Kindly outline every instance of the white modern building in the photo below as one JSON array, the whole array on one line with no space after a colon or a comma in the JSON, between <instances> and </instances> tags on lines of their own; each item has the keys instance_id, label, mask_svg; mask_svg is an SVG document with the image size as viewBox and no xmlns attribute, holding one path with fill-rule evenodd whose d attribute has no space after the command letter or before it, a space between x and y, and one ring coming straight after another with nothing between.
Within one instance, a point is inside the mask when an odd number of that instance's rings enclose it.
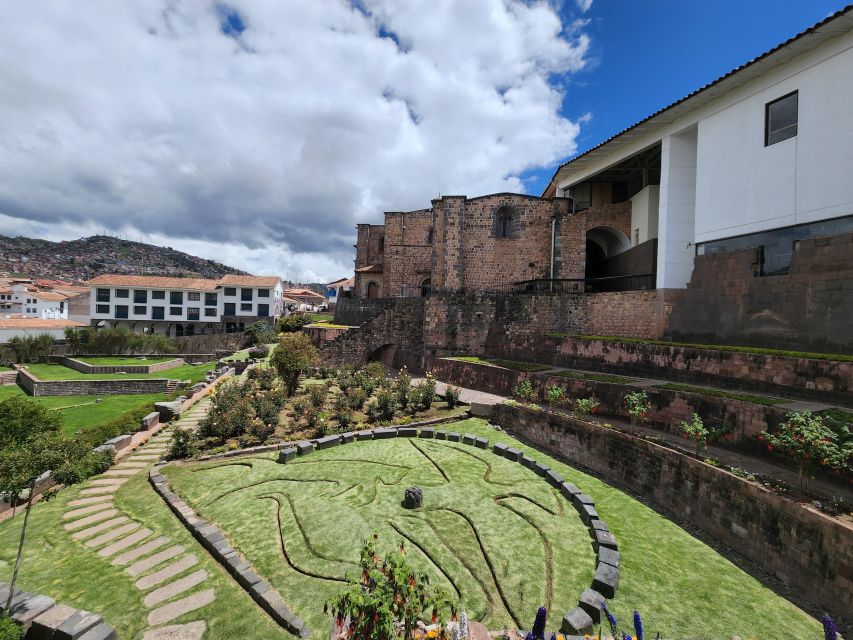
<instances>
[{"instance_id":1,"label":"white modern building","mask_svg":"<svg viewBox=\"0 0 853 640\"><path fill-rule=\"evenodd\" d=\"M348 278L341 278L326 285L328 305L329 310L334 310L335 307L339 298L343 296L348 295L352 292L354 285L354 277L350 277Z\"/></svg>"},{"instance_id":2,"label":"white modern building","mask_svg":"<svg viewBox=\"0 0 853 640\"><path fill-rule=\"evenodd\" d=\"M64 319L11 318L0 315L0 344L7 344L12 338L19 337L23 338L30 337L38 337L42 335L49 335L55 340L64 340L64 333L67 328L83 328L87 325L70 320Z\"/></svg>"},{"instance_id":3,"label":"white modern building","mask_svg":"<svg viewBox=\"0 0 853 640\"><path fill-rule=\"evenodd\" d=\"M34 286L18 283L6 288L0 289L0 314L19 316L25 318L35 318L45 320L53 320L68 319L68 296L58 292L40 290Z\"/></svg>"},{"instance_id":4,"label":"white modern building","mask_svg":"<svg viewBox=\"0 0 853 640\"><path fill-rule=\"evenodd\" d=\"M758 275L786 275L797 240L853 232L853 18L853 5L648 117L559 167L543 195L572 198L575 210L631 201L631 235L613 228L611 237L590 239L611 257L656 239L656 280L658 289L682 289L689 286L696 256L761 246Z\"/></svg>"},{"instance_id":5,"label":"white modern building","mask_svg":"<svg viewBox=\"0 0 853 640\"><path fill-rule=\"evenodd\" d=\"M138 333L158 333L173 336L242 332L247 326L261 319L271 324L282 312L282 283L278 277L228 275L218 280L121 275L110 274L97 277L87 283L91 289L91 324L97 327L124 326Z\"/></svg>"}]
</instances>

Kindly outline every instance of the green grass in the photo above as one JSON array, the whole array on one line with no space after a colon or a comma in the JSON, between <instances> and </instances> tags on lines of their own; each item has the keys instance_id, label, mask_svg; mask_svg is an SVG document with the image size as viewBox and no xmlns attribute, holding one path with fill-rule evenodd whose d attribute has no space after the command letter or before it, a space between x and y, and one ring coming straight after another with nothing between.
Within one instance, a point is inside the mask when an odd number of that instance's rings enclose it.
<instances>
[{"instance_id":1,"label":"green grass","mask_svg":"<svg viewBox=\"0 0 853 640\"><path fill-rule=\"evenodd\" d=\"M536 372L551 369L552 367L547 365L493 358L483 358L475 356L453 356L446 359L482 365L499 367L524 372Z\"/></svg>"},{"instance_id":2,"label":"green grass","mask_svg":"<svg viewBox=\"0 0 853 640\"><path fill-rule=\"evenodd\" d=\"M343 329L347 329L352 328L348 325L335 324L329 321L319 321L317 322L313 322L309 325L305 325L309 328L320 328Z\"/></svg>"},{"instance_id":3,"label":"green grass","mask_svg":"<svg viewBox=\"0 0 853 640\"><path fill-rule=\"evenodd\" d=\"M42 381L69 380L97 380L120 379L166 379L189 380L194 384L203 380L208 370L215 366L215 362L194 365L184 365L160 372L144 374L86 374L58 364L46 364L40 363L28 365L30 372Z\"/></svg>"},{"instance_id":4,"label":"green grass","mask_svg":"<svg viewBox=\"0 0 853 640\"><path fill-rule=\"evenodd\" d=\"M839 422L853 424L853 411L848 411L836 408L829 409L819 412L820 415L825 416Z\"/></svg>"},{"instance_id":5,"label":"green grass","mask_svg":"<svg viewBox=\"0 0 853 640\"><path fill-rule=\"evenodd\" d=\"M79 488L64 489L53 501L35 504L30 518L24 555L19 577L19 586L26 590L48 595L65 604L101 614L123 640L138 640L147 626L148 608L142 604L142 592L136 589L132 578L93 551L74 541L63 527L61 517L69 500L78 497ZM199 563L188 571L205 569L210 575L204 583L204 588L214 588L217 597L213 604L179 618L170 624L178 624L199 619L207 619L206 640L228 640L259 637L279 640L292 639L265 614L221 567L193 540L147 483L146 472L141 472L126 483L116 495L116 507L154 531L154 535L165 535L199 557ZM8 581L23 517L0 522L0 575Z\"/></svg>"},{"instance_id":6,"label":"green grass","mask_svg":"<svg viewBox=\"0 0 853 640\"><path fill-rule=\"evenodd\" d=\"M619 384L632 384L636 379L622 376L590 372L582 372L565 370L557 372L551 375L559 377L608 383Z\"/></svg>"},{"instance_id":7,"label":"green grass","mask_svg":"<svg viewBox=\"0 0 853 640\"><path fill-rule=\"evenodd\" d=\"M602 336L553 332L544 334L551 338L565 338L570 337L579 339L654 345L725 351L750 353L760 355L765 355L798 358L819 359L849 362L853 362L853 355L849 354L821 353L732 345L724 345L697 343L691 343L617 336Z\"/></svg>"},{"instance_id":8,"label":"green grass","mask_svg":"<svg viewBox=\"0 0 853 640\"><path fill-rule=\"evenodd\" d=\"M174 360L175 356L149 357L144 359L136 357L98 357L78 356L73 358L91 365L102 366L110 366L151 365Z\"/></svg>"},{"instance_id":9,"label":"green grass","mask_svg":"<svg viewBox=\"0 0 853 640\"><path fill-rule=\"evenodd\" d=\"M733 392L717 389L674 383L656 385L655 388L694 393L708 396L724 398L768 406L772 406L786 402L786 400L782 399L743 393Z\"/></svg>"},{"instance_id":10,"label":"green grass","mask_svg":"<svg viewBox=\"0 0 853 640\"><path fill-rule=\"evenodd\" d=\"M205 517L212 518L316 634L326 632L330 620L322 614L322 602L343 587L342 578L355 575L358 547L376 531L384 548L395 546L404 534L418 544L407 543L410 560L456 598L456 588L469 615L498 630L520 616L522 628L530 624L537 607L546 602L553 620L576 604L578 594L591 583L594 558L586 531L571 506L540 478L522 466L465 445L438 441L396 439L352 444L316 452L289 465L277 465L272 454L223 462L164 467L173 487ZM524 445L478 418L445 425L445 429L472 433L511 445L547 464L596 498L598 510L618 538L623 565L619 588L611 606L620 621L629 621L635 608L642 612L649 638L659 630L664 637L721 638L736 634L744 638L819 638L820 624L669 520L624 493ZM407 511L400 506L405 488L415 483L424 489L425 505L420 511ZM551 548L552 597L548 602L546 548ZM474 524L482 545L460 512ZM281 555L281 537L292 566Z\"/></svg>"},{"instance_id":11,"label":"green grass","mask_svg":"<svg viewBox=\"0 0 853 640\"><path fill-rule=\"evenodd\" d=\"M314 323L332 323L334 319L334 314L318 313L307 313L303 315L309 322Z\"/></svg>"}]
</instances>

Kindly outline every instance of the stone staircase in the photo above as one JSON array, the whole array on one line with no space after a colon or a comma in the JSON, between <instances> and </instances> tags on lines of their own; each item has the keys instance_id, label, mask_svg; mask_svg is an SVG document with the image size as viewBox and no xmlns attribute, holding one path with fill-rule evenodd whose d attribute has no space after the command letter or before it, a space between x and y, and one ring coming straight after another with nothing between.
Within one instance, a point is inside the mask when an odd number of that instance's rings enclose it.
<instances>
[{"instance_id":1,"label":"stone staircase","mask_svg":"<svg viewBox=\"0 0 853 640\"><path fill-rule=\"evenodd\" d=\"M177 389L179 382L178 380L169 379L167 382L166 387L166 391L167 393L171 393L175 391Z\"/></svg>"},{"instance_id":2,"label":"stone staircase","mask_svg":"<svg viewBox=\"0 0 853 640\"><path fill-rule=\"evenodd\" d=\"M178 618L211 604L216 596L214 589L204 586L209 576L206 570L195 568L200 560L192 551L136 521L120 510L113 501L117 490L134 475L147 472L153 464L164 456L173 430L194 428L209 410L210 398L204 398L189 409L177 422L154 437L145 445L101 475L87 481L78 498L69 502L63 517L65 531L84 548L94 553L93 561L109 562L122 568L132 579L148 612L148 627L142 640L202 640L207 628L207 621L201 619L181 624L167 624Z\"/></svg>"},{"instance_id":3,"label":"stone staircase","mask_svg":"<svg viewBox=\"0 0 853 640\"><path fill-rule=\"evenodd\" d=\"M17 371L5 371L0 373L0 385L11 385L16 384L17 376Z\"/></svg>"}]
</instances>

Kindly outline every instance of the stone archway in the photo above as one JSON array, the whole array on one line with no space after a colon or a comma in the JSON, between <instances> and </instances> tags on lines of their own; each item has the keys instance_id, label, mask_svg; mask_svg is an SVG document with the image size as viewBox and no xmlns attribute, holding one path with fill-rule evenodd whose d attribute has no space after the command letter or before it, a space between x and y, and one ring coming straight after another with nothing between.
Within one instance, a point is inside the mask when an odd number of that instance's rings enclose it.
<instances>
[{"instance_id":1,"label":"stone archway","mask_svg":"<svg viewBox=\"0 0 853 640\"><path fill-rule=\"evenodd\" d=\"M628 237L618 228L606 226L599 226L588 230L586 234L586 246L585 277L592 278L601 276L601 267L607 260L626 251L631 248L631 243Z\"/></svg>"},{"instance_id":2,"label":"stone archway","mask_svg":"<svg viewBox=\"0 0 853 640\"><path fill-rule=\"evenodd\" d=\"M372 281L368 283L367 290L367 298L371 300L379 299L379 285L375 282Z\"/></svg>"}]
</instances>

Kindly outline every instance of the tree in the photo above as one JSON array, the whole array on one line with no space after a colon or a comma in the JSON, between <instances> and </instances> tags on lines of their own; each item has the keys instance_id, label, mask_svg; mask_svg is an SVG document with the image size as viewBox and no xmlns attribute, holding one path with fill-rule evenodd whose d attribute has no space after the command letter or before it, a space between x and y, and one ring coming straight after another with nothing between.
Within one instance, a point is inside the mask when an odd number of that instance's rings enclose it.
<instances>
[{"instance_id":1,"label":"tree","mask_svg":"<svg viewBox=\"0 0 853 640\"><path fill-rule=\"evenodd\" d=\"M58 433L61 427L62 421L60 413L46 407L40 403L23 396L13 396L0 403L0 450L21 445L36 435L33 431L35 425L37 425L38 433Z\"/></svg>"},{"instance_id":2,"label":"tree","mask_svg":"<svg viewBox=\"0 0 853 640\"><path fill-rule=\"evenodd\" d=\"M29 362L35 353L36 349L36 345L35 338L28 336L23 337L15 336L9 340L9 345L15 355L16 360L18 364Z\"/></svg>"},{"instance_id":3,"label":"tree","mask_svg":"<svg viewBox=\"0 0 853 640\"><path fill-rule=\"evenodd\" d=\"M284 382L288 395L293 395L298 387L299 376L317 361L318 357L317 350L307 335L303 333L291 333L281 337L270 358L270 362Z\"/></svg>"},{"instance_id":4,"label":"tree","mask_svg":"<svg viewBox=\"0 0 853 640\"><path fill-rule=\"evenodd\" d=\"M77 329L70 327L64 330L65 341L73 355L79 355L85 352L91 340L91 331L88 329Z\"/></svg>"},{"instance_id":5,"label":"tree","mask_svg":"<svg viewBox=\"0 0 853 640\"><path fill-rule=\"evenodd\" d=\"M800 480L800 492L802 495L807 478L812 474L815 465L835 470L841 470L848 466L853 451L848 447L840 447L837 441L838 437L831 429L824 425L822 417L813 415L810 411L787 413L785 422L781 423L775 433L761 432L758 437L767 443L768 450L778 449L782 453L795 459L798 463Z\"/></svg>"},{"instance_id":6,"label":"tree","mask_svg":"<svg viewBox=\"0 0 853 640\"><path fill-rule=\"evenodd\" d=\"M702 450L706 447L709 434L708 430L705 426L700 416L694 412L691 422L682 421L680 424L681 431L694 440L696 449L696 455L698 456Z\"/></svg>"},{"instance_id":7,"label":"tree","mask_svg":"<svg viewBox=\"0 0 853 640\"><path fill-rule=\"evenodd\" d=\"M274 341L276 336L275 331L264 321L258 321L245 328L244 335L249 346L266 344Z\"/></svg>"},{"instance_id":8,"label":"tree","mask_svg":"<svg viewBox=\"0 0 853 640\"><path fill-rule=\"evenodd\" d=\"M44 333L37 336L34 341L36 354L40 356L48 356L52 354L54 346L54 338L49 334Z\"/></svg>"},{"instance_id":9,"label":"tree","mask_svg":"<svg viewBox=\"0 0 853 640\"><path fill-rule=\"evenodd\" d=\"M176 347L174 340L162 334L153 334L144 335L144 351L149 354L153 355L162 354L175 353Z\"/></svg>"},{"instance_id":10,"label":"tree","mask_svg":"<svg viewBox=\"0 0 853 640\"><path fill-rule=\"evenodd\" d=\"M348 637L354 640L392 640L398 624L402 624L405 639L410 640L413 636L418 620L443 624L445 615L450 606L450 601L440 588L430 588L428 576L419 573L410 566L405 556L405 546L401 542L399 551L391 552L380 558L376 551L377 535L363 547L360 558L361 576L345 591L332 599L328 604L339 628L349 619Z\"/></svg>"}]
</instances>

